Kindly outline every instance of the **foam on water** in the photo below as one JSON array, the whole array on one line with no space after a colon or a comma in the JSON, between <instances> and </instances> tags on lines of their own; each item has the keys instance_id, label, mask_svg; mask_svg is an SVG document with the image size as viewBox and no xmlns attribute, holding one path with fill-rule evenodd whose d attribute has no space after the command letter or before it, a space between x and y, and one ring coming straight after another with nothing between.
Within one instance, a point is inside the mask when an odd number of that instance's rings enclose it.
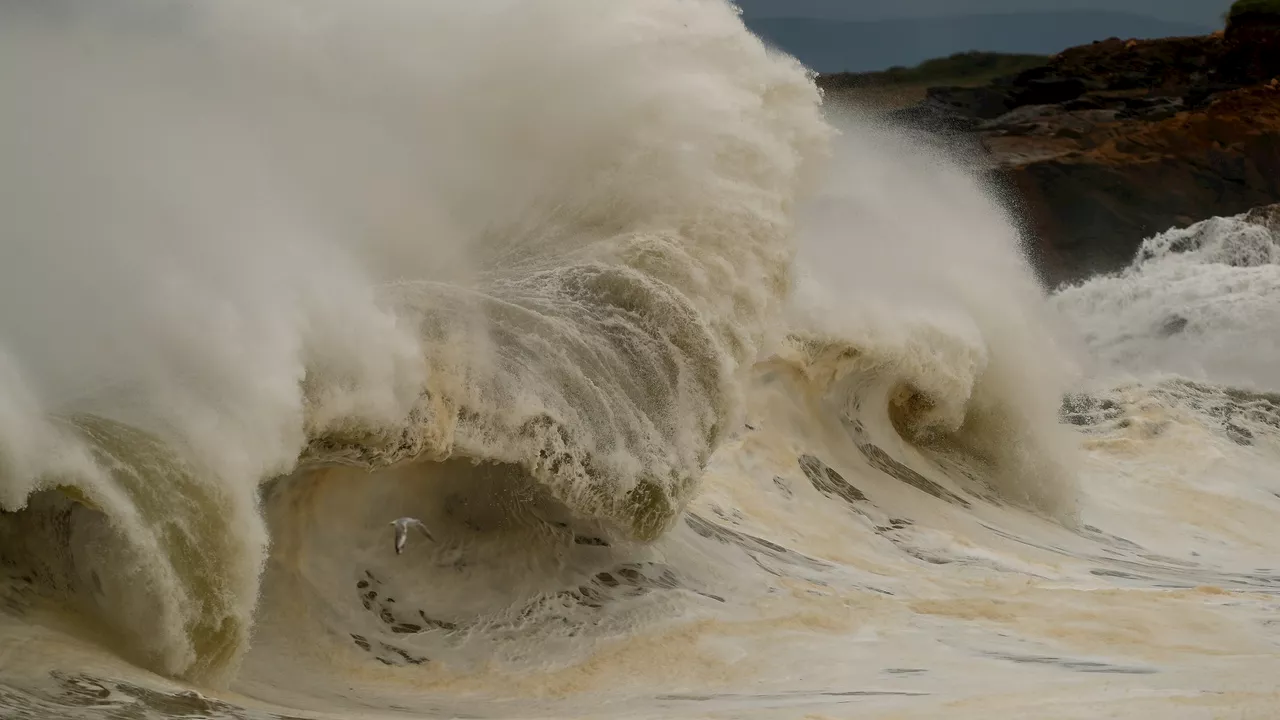
<instances>
[{"instance_id":1,"label":"foam on water","mask_svg":"<svg viewBox=\"0 0 1280 720\"><path fill-rule=\"evenodd\" d=\"M15 158L6 221L18 250L4 272L4 336L22 406L13 409L16 438L6 435L5 508L21 511L36 492L62 486L98 513L133 559L97 563L95 586L142 572L156 592L136 609L95 606L159 672L209 679L228 677L245 646L267 539L255 505L258 484L298 463L379 465L456 455L515 465L578 515L611 520L628 534L651 539L669 525L696 487L696 474L737 414L736 368L751 358L787 287L789 210L807 158L819 154L825 134L812 84L792 61L768 55L722 2L676 3L605 10L585 2L432 4L250 3L168 5L164 26L146 5L63 13L25 4L7 10L4 83L23 110L6 116L6 155ZM109 439L74 430L85 422L112 428ZM70 473L50 462L65 454L83 456ZM49 79L31 83L30 67L49 67ZM181 538L191 546L180 558L168 550ZM73 427L40 432L47 421Z\"/></svg>"},{"instance_id":2,"label":"foam on water","mask_svg":"<svg viewBox=\"0 0 1280 720\"><path fill-rule=\"evenodd\" d=\"M76 0L0 7L0 87L17 110L0 115L0 218L10 251L0 273L0 709L17 717L683 717L1067 717L1248 714L1276 707L1280 479L1280 407L1265 354L1275 239L1264 218L1216 220L1149 240L1129 271L1044 296L1025 261L1014 224L958 159L858 118L823 118L818 91L798 64L767 51L720 0L422 2L313 0L98 4ZM433 531L396 555L389 520L420 516Z\"/></svg>"},{"instance_id":3,"label":"foam on water","mask_svg":"<svg viewBox=\"0 0 1280 720\"><path fill-rule=\"evenodd\" d=\"M1271 390L1280 388L1276 359L1280 359L1280 304L1277 284L1280 280L1280 224L1273 209L1263 209L1233 217L1209 219L1186 228L1167 231L1145 241L1132 264L1122 272L1095 278L1059 291L1053 303L1075 321L1075 331L1098 363L1093 375L1113 376L1117 373L1172 373L1191 378Z\"/></svg>"}]
</instances>

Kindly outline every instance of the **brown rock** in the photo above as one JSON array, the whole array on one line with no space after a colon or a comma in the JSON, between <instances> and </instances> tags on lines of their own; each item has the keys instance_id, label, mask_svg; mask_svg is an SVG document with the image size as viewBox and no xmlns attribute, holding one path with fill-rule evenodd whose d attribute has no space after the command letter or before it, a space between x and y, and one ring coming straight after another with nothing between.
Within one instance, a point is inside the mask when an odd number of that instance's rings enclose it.
<instances>
[{"instance_id":1,"label":"brown rock","mask_svg":"<svg viewBox=\"0 0 1280 720\"><path fill-rule=\"evenodd\" d=\"M960 115L981 119L989 119L998 117L1016 106L1014 99L1002 89L989 87L938 87L927 90L927 98L933 103L953 109Z\"/></svg>"},{"instance_id":2,"label":"brown rock","mask_svg":"<svg viewBox=\"0 0 1280 720\"><path fill-rule=\"evenodd\" d=\"M1280 35L1280 30L1270 19L1236 18L1224 34L1148 41L1110 39L1063 51L1046 64L982 88L939 91L934 98L950 100L944 108L969 125L968 135L978 139L989 155L999 185L1015 193L1044 279L1052 285L1127 266L1144 237L1216 215L1233 215L1280 199Z\"/></svg>"},{"instance_id":3,"label":"brown rock","mask_svg":"<svg viewBox=\"0 0 1280 720\"><path fill-rule=\"evenodd\" d=\"M1222 63L1225 72L1238 77L1265 78L1280 74L1280 18L1270 13L1245 13L1232 17L1224 34L1225 54Z\"/></svg>"},{"instance_id":4,"label":"brown rock","mask_svg":"<svg viewBox=\"0 0 1280 720\"><path fill-rule=\"evenodd\" d=\"M1264 85L1220 93L1203 109L1181 112L1157 121L1139 118L1095 125L1084 139L1058 135L1049 140L1031 137L985 139L1001 174L1019 192L1044 278L1052 284L1079 279L1093 272L1118 269L1129 262L1142 239L1163 230L1217 215L1234 215L1280 199L1280 94Z\"/></svg>"},{"instance_id":5,"label":"brown rock","mask_svg":"<svg viewBox=\"0 0 1280 720\"><path fill-rule=\"evenodd\" d=\"M1280 24L1275 17L1246 15L1233 17L1227 30L1207 36L1143 40L1110 39L1062 51L1043 65L977 88L934 88L925 102L889 114L890 121L934 131L945 143L980 144L988 154L995 184L1014 198L1044 279L1054 285L1127 266L1144 237L1214 216L1235 215L1280 199Z\"/></svg>"}]
</instances>

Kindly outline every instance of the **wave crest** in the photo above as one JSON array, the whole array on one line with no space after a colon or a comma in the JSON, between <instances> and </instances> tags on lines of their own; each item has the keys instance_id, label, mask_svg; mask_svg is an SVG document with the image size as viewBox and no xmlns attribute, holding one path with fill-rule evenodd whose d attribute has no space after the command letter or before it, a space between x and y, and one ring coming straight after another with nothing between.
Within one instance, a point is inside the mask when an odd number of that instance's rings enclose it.
<instances>
[{"instance_id":1,"label":"wave crest","mask_svg":"<svg viewBox=\"0 0 1280 720\"><path fill-rule=\"evenodd\" d=\"M740 385L788 291L794 206L828 137L816 88L797 62L768 52L722 1L417 3L277 2L69 4L56 13L22 5L1 10L0 87L27 111L0 119L0 149L20 160L8 167L22 193L5 204L6 234L22 246L0 281L0 341L16 369L4 389L32 400L7 410L1 439L0 524L29 525L48 505L80 527L96 527L104 555L95 560L75 536L49 537L76 601L119 632L129 653L160 673L217 682L232 673L248 639L267 541L257 502L260 484L304 466L348 465L371 470L454 457L519 467L577 515L608 522L624 535L651 541L668 527L695 490L701 468L741 411ZM140 569L149 583L103 594L109 567ZM69 418L78 430L31 436L51 418ZM44 84L30 82L29 67L58 68Z\"/></svg>"},{"instance_id":2,"label":"wave crest","mask_svg":"<svg viewBox=\"0 0 1280 720\"><path fill-rule=\"evenodd\" d=\"M1213 218L1182 228L1171 229L1145 240L1130 266L1121 272L1097 277L1058 290L1051 301L1064 317L1071 318L1081 342L1096 363L1092 375L1104 377L1172 373L1199 380L1257 389L1274 387L1280 379L1276 372L1280 358L1277 294L1280 290L1280 228L1274 205L1233 217Z\"/></svg>"},{"instance_id":3,"label":"wave crest","mask_svg":"<svg viewBox=\"0 0 1280 720\"><path fill-rule=\"evenodd\" d=\"M903 134L850 118L836 147L833 175L799 217L798 283L788 314L792 360L834 404L835 411L861 422L882 441L904 444L972 464L1001 497L1072 524L1077 517L1072 441L1054 419L1073 372L1056 340L1057 327L1022 249L1016 225L966 166Z\"/></svg>"}]
</instances>

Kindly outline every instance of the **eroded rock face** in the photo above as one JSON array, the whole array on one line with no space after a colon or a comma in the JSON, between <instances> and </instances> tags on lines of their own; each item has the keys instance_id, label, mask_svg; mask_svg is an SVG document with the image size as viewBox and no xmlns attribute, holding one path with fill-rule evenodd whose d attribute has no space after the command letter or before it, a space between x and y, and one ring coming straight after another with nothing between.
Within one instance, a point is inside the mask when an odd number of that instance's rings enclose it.
<instances>
[{"instance_id":1,"label":"eroded rock face","mask_svg":"<svg viewBox=\"0 0 1280 720\"><path fill-rule=\"evenodd\" d=\"M1272 14L1255 12L1237 15L1232 18L1224 34L1227 51L1221 66L1223 73L1242 78L1272 77L1280 73L1280 17Z\"/></svg>"},{"instance_id":2,"label":"eroded rock face","mask_svg":"<svg viewBox=\"0 0 1280 720\"><path fill-rule=\"evenodd\" d=\"M1280 199L1280 87L1263 85L1218 93L1204 106L1190 110L1174 105L1164 110L1092 123L1077 110L1039 121L1038 133L993 133L983 140L1002 173L1019 194L1043 275L1050 284L1080 279L1094 272L1115 270L1127 264L1143 238L1172 227L1186 225L1211 216L1231 216Z\"/></svg>"},{"instance_id":3,"label":"eroded rock face","mask_svg":"<svg viewBox=\"0 0 1280 720\"><path fill-rule=\"evenodd\" d=\"M934 88L923 104L894 113L902 122L927 125L968 136L984 147L999 185L1014 191L1042 277L1051 286L1126 266L1144 237L1209 217L1233 215L1280 200L1280 25L1272 17L1237 17L1226 31L1209 36L1142 41L1112 39L1066 50L1042 66L979 88Z\"/></svg>"}]
</instances>

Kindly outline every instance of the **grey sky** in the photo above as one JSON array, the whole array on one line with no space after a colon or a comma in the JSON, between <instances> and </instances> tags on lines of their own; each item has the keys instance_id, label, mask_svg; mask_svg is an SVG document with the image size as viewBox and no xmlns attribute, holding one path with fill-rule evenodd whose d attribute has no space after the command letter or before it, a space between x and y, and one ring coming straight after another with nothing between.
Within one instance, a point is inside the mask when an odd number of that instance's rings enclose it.
<instances>
[{"instance_id":1,"label":"grey sky","mask_svg":"<svg viewBox=\"0 0 1280 720\"><path fill-rule=\"evenodd\" d=\"M1145 15L1173 21L1191 22L1215 27L1221 24L1221 17L1232 0L889 0L736 0L746 13L758 17L814 17L849 20L865 20L909 17L1060 10L1104 10Z\"/></svg>"}]
</instances>

